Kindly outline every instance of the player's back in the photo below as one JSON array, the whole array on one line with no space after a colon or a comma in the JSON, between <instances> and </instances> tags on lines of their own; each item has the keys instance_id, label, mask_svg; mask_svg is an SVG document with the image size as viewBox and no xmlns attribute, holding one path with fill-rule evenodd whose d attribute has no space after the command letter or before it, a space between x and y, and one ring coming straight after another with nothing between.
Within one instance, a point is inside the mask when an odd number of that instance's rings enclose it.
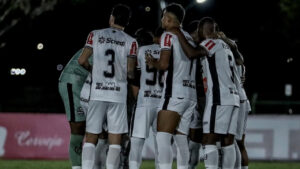
<instances>
[{"instance_id":1,"label":"player's back","mask_svg":"<svg viewBox=\"0 0 300 169\"><path fill-rule=\"evenodd\" d=\"M79 57L82 52L82 49L81 49L75 53L66 65L61 73L60 78L59 76L59 80L60 82L75 83L83 83L85 80L88 74L88 71L84 69L80 64L79 66L78 59ZM92 61L92 59L89 59L90 64Z\"/></svg>"},{"instance_id":2,"label":"player's back","mask_svg":"<svg viewBox=\"0 0 300 169\"><path fill-rule=\"evenodd\" d=\"M236 83L239 83L235 77L235 72L234 70L236 66L234 58L232 53L229 47L226 43L219 39L208 39L201 42L201 45L207 49L209 53L209 56L203 57L201 62L203 67L203 80L204 84L207 98L209 103L219 105L234 105L239 106L239 98Z\"/></svg>"},{"instance_id":3,"label":"player's back","mask_svg":"<svg viewBox=\"0 0 300 169\"><path fill-rule=\"evenodd\" d=\"M150 69L148 65L147 66L145 57L147 53L151 54L155 59L159 59L160 57L160 46L157 44L153 44L149 45L143 46L139 48L138 57L138 67L141 71L140 84L140 86L137 105L139 106L144 105L158 105L162 96L163 82L163 75L164 71L158 71L157 69L153 68Z\"/></svg>"},{"instance_id":4,"label":"player's back","mask_svg":"<svg viewBox=\"0 0 300 169\"><path fill-rule=\"evenodd\" d=\"M190 59L186 56L181 46L177 36L175 34L168 32L164 32L161 38L161 50L171 50L171 54L167 71L165 74L166 80L165 78L165 82L164 91L165 97L170 97L185 98L191 100L196 101L196 86L195 82L196 64L196 60ZM195 45L190 35L186 31L181 30L190 44L194 46Z\"/></svg>"},{"instance_id":5,"label":"player's back","mask_svg":"<svg viewBox=\"0 0 300 169\"><path fill-rule=\"evenodd\" d=\"M242 78L246 77L245 76L246 70L244 65L237 65L237 75L236 79L237 77L239 81L240 82L238 88L239 92L240 100L248 100L245 89L244 90L244 85L242 81Z\"/></svg>"},{"instance_id":6,"label":"player's back","mask_svg":"<svg viewBox=\"0 0 300 169\"><path fill-rule=\"evenodd\" d=\"M91 100L97 100L115 102L126 102L127 90L127 57L131 55L136 55L137 45L135 40L127 34L121 30L113 28L105 28L107 29L96 30L90 33L88 40L87 45L93 48L93 61L94 61L92 73L92 85Z\"/></svg>"}]
</instances>

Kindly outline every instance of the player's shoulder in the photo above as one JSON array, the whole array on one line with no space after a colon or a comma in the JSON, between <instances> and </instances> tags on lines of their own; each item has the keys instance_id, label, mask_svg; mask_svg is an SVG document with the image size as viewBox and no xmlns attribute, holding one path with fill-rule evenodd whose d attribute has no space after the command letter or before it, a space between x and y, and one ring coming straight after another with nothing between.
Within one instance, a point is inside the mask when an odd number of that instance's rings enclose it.
<instances>
[{"instance_id":1,"label":"player's shoulder","mask_svg":"<svg viewBox=\"0 0 300 169\"><path fill-rule=\"evenodd\" d=\"M224 44L224 42L220 39L207 39L203 41L200 43L203 47L204 47L209 51L213 51L220 47L220 45Z\"/></svg>"}]
</instances>

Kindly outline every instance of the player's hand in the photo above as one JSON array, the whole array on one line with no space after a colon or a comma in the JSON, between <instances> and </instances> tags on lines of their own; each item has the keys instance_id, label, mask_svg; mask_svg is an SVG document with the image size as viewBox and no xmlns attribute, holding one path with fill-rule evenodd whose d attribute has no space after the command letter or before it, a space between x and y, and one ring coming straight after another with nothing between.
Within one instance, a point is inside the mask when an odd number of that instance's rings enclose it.
<instances>
[{"instance_id":1,"label":"player's hand","mask_svg":"<svg viewBox=\"0 0 300 169\"><path fill-rule=\"evenodd\" d=\"M226 34L225 36L224 32L220 31L218 32L216 32L216 36L217 34L218 38L223 39L227 39Z\"/></svg>"},{"instance_id":2,"label":"player's hand","mask_svg":"<svg viewBox=\"0 0 300 169\"><path fill-rule=\"evenodd\" d=\"M150 53L147 53L146 55L145 53L146 63L149 67L150 69L154 67L155 61L155 59L153 57Z\"/></svg>"}]
</instances>

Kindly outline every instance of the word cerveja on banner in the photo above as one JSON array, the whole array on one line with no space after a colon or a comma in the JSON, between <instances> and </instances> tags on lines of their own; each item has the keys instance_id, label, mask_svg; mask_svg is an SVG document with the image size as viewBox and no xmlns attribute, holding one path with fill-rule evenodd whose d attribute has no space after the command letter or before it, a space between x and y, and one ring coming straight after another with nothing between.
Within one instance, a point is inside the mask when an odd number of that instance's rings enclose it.
<instances>
[{"instance_id":1,"label":"word cerveja on banner","mask_svg":"<svg viewBox=\"0 0 300 169\"><path fill-rule=\"evenodd\" d=\"M46 159L68 159L68 147L70 136L70 131L67 120L64 114L42 114L20 113L0 113L0 157L9 158Z\"/></svg>"},{"instance_id":2,"label":"word cerveja on banner","mask_svg":"<svg viewBox=\"0 0 300 169\"><path fill-rule=\"evenodd\" d=\"M68 159L68 148L70 133L68 123L64 114L41 114L19 113L0 113L0 157L10 158L45 159ZM249 157L252 160L300 160L300 116L294 115L257 115L255 116L249 116L246 134L246 145ZM154 159L154 147L152 130L150 130L149 138L146 140L142 155L146 159ZM176 157L176 148L173 146L173 156Z\"/></svg>"}]
</instances>

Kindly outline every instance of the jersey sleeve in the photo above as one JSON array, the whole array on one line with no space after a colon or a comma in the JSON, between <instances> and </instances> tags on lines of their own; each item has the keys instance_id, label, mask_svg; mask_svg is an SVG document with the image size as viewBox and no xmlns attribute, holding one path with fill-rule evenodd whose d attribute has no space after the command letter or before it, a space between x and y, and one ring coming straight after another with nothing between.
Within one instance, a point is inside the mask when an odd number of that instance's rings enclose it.
<instances>
[{"instance_id":1,"label":"jersey sleeve","mask_svg":"<svg viewBox=\"0 0 300 169\"><path fill-rule=\"evenodd\" d=\"M161 50L171 50L171 48L173 44L173 36L175 36L167 32L166 32L162 34L160 41L160 46Z\"/></svg>"},{"instance_id":2,"label":"jersey sleeve","mask_svg":"<svg viewBox=\"0 0 300 169\"><path fill-rule=\"evenodd\" d=\"M144 57L145 56L143 51L145 51L141 49L143 48L139 48L137 58L137 66L136 67L139 71L141 68L141 63L142 57Z\"/></svg>"},{"instance_id":3,"label":"jersey sleeve","mask_svg":"<svg viewBox=\"0 0 300 169\"><path fill-rule=\"evenodd\" d=\"M138 47L137 41L135 39L131 42L130 47L130 48L129 52L128 57L131 57L136 58L137 57Z\"/></svg>"},{"instance_id":4,"label":"jersey sleeve","mask_svg":"<svg viewBox=\"0 0 300 169\"><path fill-rule=\"evenodd\" d=\"M211 39L203 41L200 45L204 47L209 53L209 56L211 56L216 52L217 48L217 44L216 44L217 42Z\"/></svg>"},{"instance_id":5,"label":"jersey sleeve","mask_svg":"<svg viewBox=\"0 0 300 169\"><path fill-rule=\"evenodd\" d=\"M90 32L86 41L85 46L86 47L88 47L93 48L94 38L95 32L93 31L91 32Z\"/></svg>"}]
</instances>

